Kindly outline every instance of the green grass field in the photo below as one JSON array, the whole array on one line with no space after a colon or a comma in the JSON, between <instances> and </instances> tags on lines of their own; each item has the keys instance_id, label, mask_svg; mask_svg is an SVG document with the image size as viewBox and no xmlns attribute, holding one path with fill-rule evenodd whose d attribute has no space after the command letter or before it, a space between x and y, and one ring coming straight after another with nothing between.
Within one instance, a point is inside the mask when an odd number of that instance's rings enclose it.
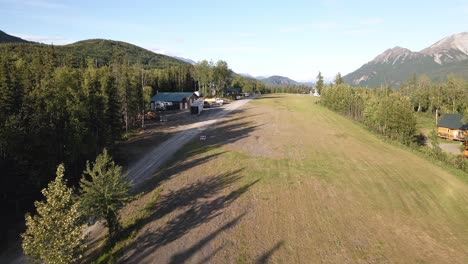
<instances>
[{"instance_id":1,"label":"green grass field","mask_svg":"<svg viewBox=\"0 0 468 264\"><path fill-rule=\"evenodd\" d=\"M124 251L121 261L130 262L158 259L161 263L175 261L230 263L247 263L267 261L277 263L468 263L468 186L465 174L455 175L408 151L384 142L361 126L315 103L315 98L297 95L271 95L252 101L245 110L219 123L208 132L206 142L193 142L184 148L173 163L154 177L163 189L160 202L154 207L155 214L139 232L134 241ZM147 237L162 237L160 241L149 243ZM160 207L173 202L173 208L161 211ZM133 251L134 247L145 249L138 252ZM220 184L212 185L218 178Z\"/></svg>"}]
</instances>

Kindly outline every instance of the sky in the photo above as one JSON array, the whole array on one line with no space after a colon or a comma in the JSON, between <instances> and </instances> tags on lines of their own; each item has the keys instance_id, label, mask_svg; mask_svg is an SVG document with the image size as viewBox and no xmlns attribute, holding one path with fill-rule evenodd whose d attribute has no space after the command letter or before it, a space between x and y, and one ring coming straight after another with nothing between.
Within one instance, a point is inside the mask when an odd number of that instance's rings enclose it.
<instances>
[{"instance_id":1,"label":"sky","mask_svg":"<svg viewBox=\"0 0 468 264\"><path fill-rule=\"evenodd\" d=\"M205 59L216 61L221 59L227 61L230 68L239 73L247 73L254 76L283 75L299 81L314 81L319 71L326 77L330 78L339 72L345 75L355 70L389 48L399 46L418 51L451 34L468 31L468 0L424 1L347 1L335 0L303 1L285 0L281 1L241 0L232 1L210 0L184 1L179 0L159 1L109 1L87 0L75 1L43 0L0 0L0 30L12 35L47 44L62 45L90 38L101 38L128 42L162 54L187 58L197 61Z\"/></svg>"}]
</instances>

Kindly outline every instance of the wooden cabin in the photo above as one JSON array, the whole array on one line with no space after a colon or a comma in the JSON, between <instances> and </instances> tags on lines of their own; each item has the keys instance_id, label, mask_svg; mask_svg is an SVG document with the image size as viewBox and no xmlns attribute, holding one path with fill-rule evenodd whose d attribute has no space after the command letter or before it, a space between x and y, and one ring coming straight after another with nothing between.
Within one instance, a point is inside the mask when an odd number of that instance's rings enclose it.
<instances>
[{"instance_id":1,"label":"wooden cabin","mask_svg":"<svg viewBox=\"0 0 468 264\"><path fill-rule=\"evenodd\" d=\"M466 158L468 158L468 139L466 142L465 140L465 145L463 153L463 156Z\"/></svg>"},{"instance_id":2,"label":"wooden cabin","mask_svg":"<svg viewBox=\"0 0 468 264\"><path fill-rule=\"evenodd\" d=\"M444 138L451 140L465 141L465 137L468 136L468 123L462 123L463 115L459 114L444 114L437 125L437 131L439 137Z\"/></svg>"}]
</instances>

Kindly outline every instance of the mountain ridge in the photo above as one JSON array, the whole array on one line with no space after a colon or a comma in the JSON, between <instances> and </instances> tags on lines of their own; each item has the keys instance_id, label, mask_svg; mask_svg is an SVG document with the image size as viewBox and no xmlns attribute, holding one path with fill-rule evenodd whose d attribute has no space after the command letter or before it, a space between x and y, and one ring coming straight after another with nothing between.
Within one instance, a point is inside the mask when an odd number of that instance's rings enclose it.
<instances>
[{"instance_id":1,"label":"mountain ridge","mask_svg":"<svg viewBox=\"0 0 468 264\"><path fill-rule=\"evenodd\" d=\"M287 77L276 75L272 75L274 76L271 76L260 80L266 85L274 86L285 85L299 85L299 83Z\"/></svg>"},{"instance_id":2,"label":"mountain ridge","mask_svg":"<svg viewBox=\"0 0 468 264\"><path fill-rule=\"evenodd\" d=\"M357 86L376 87L383 85L399 86L414 74L418 75L422 74L426 74L436 81L443 81L449 73L460 75L464 77L468 77L468 32L462 32L445 37L430 46L419 51L413 51L399 46L389 49L378 55L374 59L363 65L359 68L343 77L346 83Z\"/></svg>"},{"instance_id":3,"label":"mountain ridge","mask_svg":"<svg viewBox=\"0 0 468 264\"><path fill-rule=\"evenodd\" d=\"M0 30L0 43L33 43L29 41L28 41L18 37L11 35L8 34L3 31Z\"/></svg>"}]
</instances>

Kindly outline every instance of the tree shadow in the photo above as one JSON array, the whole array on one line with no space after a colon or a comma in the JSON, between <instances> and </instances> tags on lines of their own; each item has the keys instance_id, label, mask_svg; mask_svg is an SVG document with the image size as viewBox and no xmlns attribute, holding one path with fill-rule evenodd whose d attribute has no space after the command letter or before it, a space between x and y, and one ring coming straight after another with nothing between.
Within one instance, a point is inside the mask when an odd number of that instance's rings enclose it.
<instances>
[{"instance_id":1,"label":"tree shadow","mask_svg":"<svg viewBox=\"0 0 468 264\"><path fill-rule=\"evenodd\" d=\"M422 133L419 134L414 136L413 137L413 142L417 144L419 146L425 146L427 143L427 137Z\"/></svg>"},{"instance_id":2,"label":"tree shadow","mask_svg":"<svg viewBox=\"0 0 468 264\"><path fill-rule=\"evenodd\" d=\"M129 245L121 249L117 256L132 248L134 252L122 259L123 262L129 261L138 263L150 254L159 248L172 242L188 233L190 230L208 222L222 213L221 210L229 205L236 200L260 180L256 180L237 189L226 195L222 195L213 199L212 196L228 185L234 183L238 178L237 173L230 173L226 176L217 177L213 180L198 183L170 194L161 201L162 209L156 208L151 219L160 218L162 214L166 214L174 209L182 207L182 203L178 201L187 192L192 195L185 200L185 205L189 208L154 231L148 230ZM191 248L174 256L180 259L188 258L223 231L234 226L245 215L242 214L219 229L203 239ZM169 204L173 206L165 206Z\"/></svg>"},{"instance_id":3,"label":"tree shadow","mask_svg":"<svg viewBox=\"0 0 468 264\"><path fill-rule=\"evenodd\" d=\"M280 240L276 245L259 257L257 259L255 262L257 264L264 264L268 263L268 261L275 252L281 248L284 244L284 240Z\"/></svg>"},{"instance_id":4,"label":"tree shadow","mask_svg":"<svg viewBox=\"0 0 468 264\"><path fill-rule=\"evenodd\" d=\"M235 218L216 230L204 238L188 249L176 254L171 257L171 261L168 263L173 264L184 263L192 256L201 249L212 240L218 236L218 235L226 230L231 228L237 225L240 219L244 217L246 213L245 212ZM205 257L201 263L205 263L219 251L223 247L219 247L212 252L209 256Z\"/></svg>"}]
</instances>

